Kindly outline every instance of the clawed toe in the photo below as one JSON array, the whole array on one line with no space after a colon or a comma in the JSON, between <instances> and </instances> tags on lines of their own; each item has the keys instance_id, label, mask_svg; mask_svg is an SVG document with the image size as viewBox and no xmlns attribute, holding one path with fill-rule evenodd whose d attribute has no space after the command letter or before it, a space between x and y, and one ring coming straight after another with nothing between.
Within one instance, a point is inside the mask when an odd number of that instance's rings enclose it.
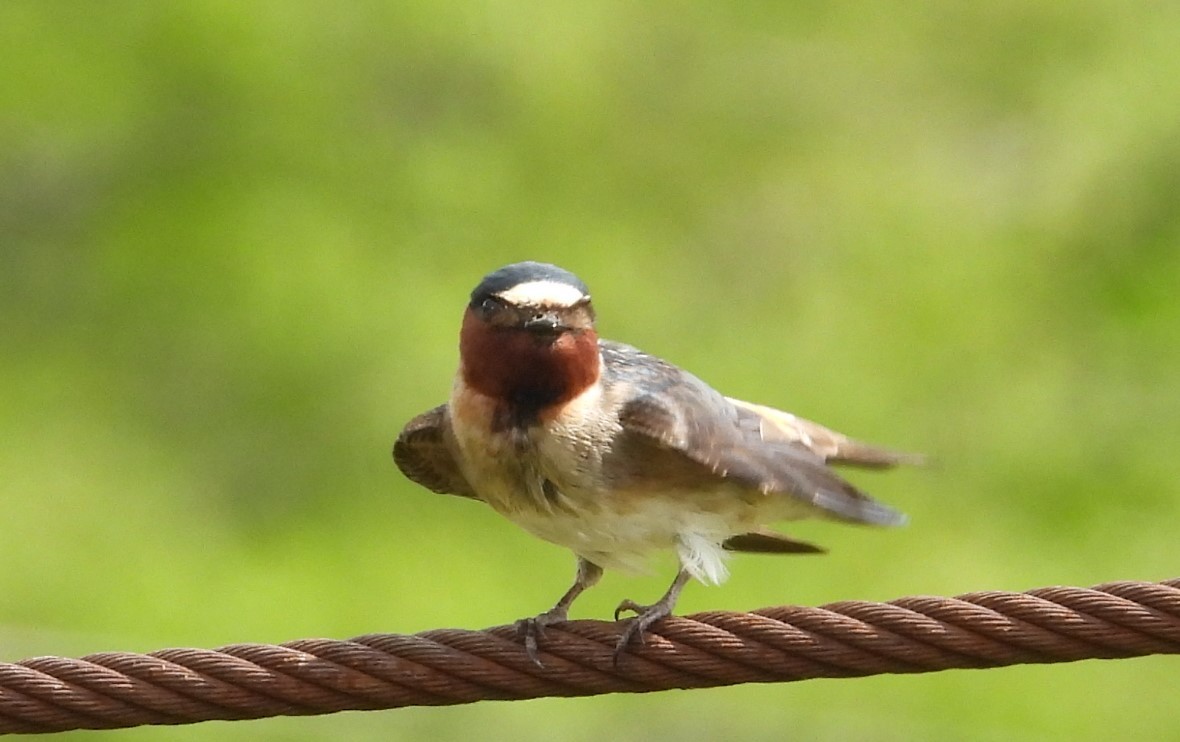
<instances>
[{"instance_id":1,"label":"clawed toe","mask_svg":"<svg viewBox=\"0 0 1180 742\"><path fill-rule=\"evenodd\" d=\"M544 638L546 628L551 625L566 621L567 617L565 613L552 610L534 617L522 619L516 622L516 629L518 638L523 641L526 653L532 662L539 667L544 667L538 656L538 642Z\"/></svg>"},{"instance_id":2,"label":"clawed toe","mask_svg":"<svg viewBox=\"0 0 1180 742\"><path fill-rule=\"evenodd\" d=\"M625 610L634 611L637 615L631 619L629 624L617 642L613 658L615 666L619 665L620 657L632 643L645 644L644 634L653 624L671 614L670 607L658 603L650 606L639 605L631 601L627 600L622 602L616 610L616 621L620 612Z\"/></svg>"},{"instance_id":3,"label":"clawed toe","mask_svg":"<svg viewBox=\"0 0 1180 742\"><path fill-rule=\"evenodd\" d=\"M636 642L644 644L644 633L655 623L671 614L683 587L690 577L690 573L682 568L669 589L659 601L650 605L641 605L629 600L622 601L615 610L615 621L620 620L620 615L625 611L630 611L636 614L619 639L614 654L614 665L618 666L622 655L628 646Z\"/></svg>"},{"instance_id":4,"label":"clawed toe","mask_svg":"<svg viewBox=\"0 0 1180 742\"><path fill-rule=\"evenodd\" d=\"M526 618L516 622L517 638L523 642L526 653L530 659L534 664L541 665L538 655L538 638L543 636L544 632L544 627L538 622L536 618Z\"/></svg>"},{"instance_id":5,"label":"clawed toe","mask_svg":"<svg viewBox=\"0 0 1180 742\"><path fill-rule=\"evenodd\" d=\"M651 608L651 606L638 604L631 600L625 599L618 605L614 611L614 619L616 622L621 620L621 614L625 611L631 611L638 615L642 614Z\"/></svg>"}]
</instances>

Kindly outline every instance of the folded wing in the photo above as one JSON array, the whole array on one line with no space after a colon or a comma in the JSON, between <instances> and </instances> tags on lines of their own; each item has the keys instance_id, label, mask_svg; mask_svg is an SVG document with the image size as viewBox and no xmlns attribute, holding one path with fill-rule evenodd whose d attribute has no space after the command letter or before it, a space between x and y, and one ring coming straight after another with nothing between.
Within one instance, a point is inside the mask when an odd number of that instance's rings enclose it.
<instances>
[{"instance_id":1,"label":"folded wing","mask_svg":"<svg viewBox=\"0 0 1180 742\"><path fill-rule=\"evenodd\" d=\"M672 463L665 456L650 456L662 464L652 468L652 476L676 480L677 459L681 470L703 467L716 476L766 494L784 494L810 504L829 517L845 521L881 525L898 525L906 521L903 514L872 499L828 467L826 462L845 460L871 466L887 466L902 460L873 449L874 453L840 447L839 439L828 438L828 451L808 445L798 433L769 426L775 419L763 417L758 411L771 409L728 400L694 376L667 364L662 371L663 383L654 389L624 403L619 420L627 434L649 442L657 450L679 454ZM644 387L653 388L648 378Z\"/></svg>"},{"instance_id":2,"label":"folded wing","mask_svg":"<svg viewBox=\"0 0 1180 742\"><path fill-rule=\"evenodd\" d=\"M891 468L900 465L921 465L926 460L922 455L897 451L860 442L816 423L777 409L732 398L726 398L738 411L741 424L750 429L756 429L763 440L798 444L806 448L829 463L849 465L875 469Z\"/></svg>"}]
</instances>

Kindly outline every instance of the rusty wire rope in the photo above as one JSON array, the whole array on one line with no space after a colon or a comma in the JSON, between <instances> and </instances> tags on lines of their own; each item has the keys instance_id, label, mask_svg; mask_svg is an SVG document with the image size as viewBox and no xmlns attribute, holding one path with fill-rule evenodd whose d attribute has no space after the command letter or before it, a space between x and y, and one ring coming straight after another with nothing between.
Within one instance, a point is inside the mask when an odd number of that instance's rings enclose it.
<instances>
[{"instance_id":1,"label":"rusty wire rope","mask_svg":"<svg viewBox=\"0 0 1180 742\"><path fill-rule=\"evenodd\" d=\"M778 606L749 613L709 612L657 622L644 645L629 649L616 667L612 653L623 624L584 620L549 627L541 646L542 667L530 662L511 625L479 631L443 629L412 635L372 634L348 640L306 639L280 645L236 644L215 650L166 649L146 654L106 652L80 658L40 657L0 666L0 733L29 733L252 718L558 696L573 696L871 675L1180 653L1180 578L1159 582L1114 582L1090 588L1048 587L1022 593L978 592L953 597L905 597L885 603L844 601L817 607Z\"/></svg>"}]
</instances>

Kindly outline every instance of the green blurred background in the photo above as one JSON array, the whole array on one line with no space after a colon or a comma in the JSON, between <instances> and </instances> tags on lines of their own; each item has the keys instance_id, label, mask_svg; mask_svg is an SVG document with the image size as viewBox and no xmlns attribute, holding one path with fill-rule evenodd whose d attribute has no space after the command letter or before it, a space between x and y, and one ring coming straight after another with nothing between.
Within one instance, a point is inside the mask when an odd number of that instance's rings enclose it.
<instances>
[{"instance_id":1,"label":"green blurred background","mask_svg":"<svg viewBox=\"0 0 1180 742\"><path fill-rule=\"evenodd\" d=\"M573 558L465 500L435 496L400 477L388 452L405 420L446 398L456 360L456 334L466 292L491 268L526 257L560 263L592 286L604 334L672 359L730 394L783 407L870 440L935 454L937 466L856 480L912 517L906 529L879 531L807 523L791 531L831 547L823 560L737 556L727 586L686 590L682 612L1169 577L1179 574L1180 461L1180 4L1102 2L723 3L83 3L4 0L0 23L0 659L66 654L496 625L546 609L569 583ZM1153 659L571 700L553 700L72 735L80 739L170 740L499 738L508 739L1092 739L1180 737L1175 659ZM672 576L667 560L650 577L609 576L579 602L574 616L605 618L620 598L654 599Z\"/></svg>"}]
</instances>

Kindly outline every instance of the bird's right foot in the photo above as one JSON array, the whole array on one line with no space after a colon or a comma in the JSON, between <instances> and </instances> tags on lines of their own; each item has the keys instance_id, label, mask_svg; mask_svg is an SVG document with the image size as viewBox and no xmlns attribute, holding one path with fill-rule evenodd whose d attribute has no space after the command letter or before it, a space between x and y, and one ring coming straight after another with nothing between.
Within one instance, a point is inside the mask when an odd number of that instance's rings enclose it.
<instances>
[{"instance_id":1,"label":"bird's right foot","mask_svg":"<svg viewBox=\"0 0 1180 742\"><path fill-rule=\"evenodd\" d=\"M540 667L544 667L538 656L538 643L544 636L546 627L555 624L564 622L568 620L568 610L556 607L534 617L522 619L516 622L517 637L523 641L526 653L533 663Z\"/></svg>"}]
</instances>

